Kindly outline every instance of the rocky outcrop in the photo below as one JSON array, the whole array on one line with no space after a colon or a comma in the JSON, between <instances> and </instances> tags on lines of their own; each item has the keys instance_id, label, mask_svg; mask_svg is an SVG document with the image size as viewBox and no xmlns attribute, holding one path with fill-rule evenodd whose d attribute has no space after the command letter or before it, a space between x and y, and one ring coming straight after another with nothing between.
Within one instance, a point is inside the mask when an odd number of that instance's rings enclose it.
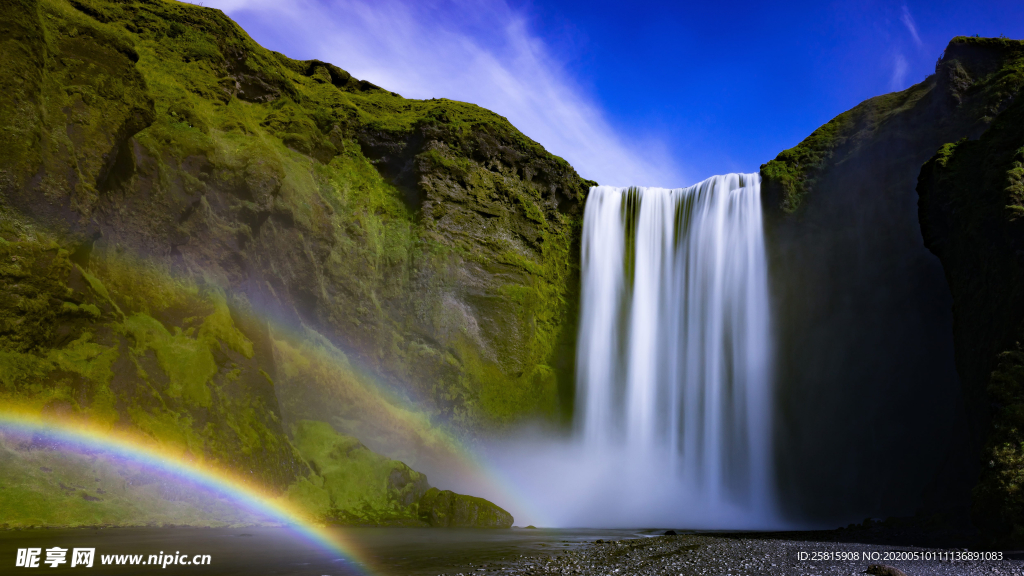
<instances>
[{"instance_id":1,"label":"rocky outcrop","mask_svg":"<svg viewBox=\"0 0 1024 576\"><path fill-rule=\"evenodd\" d=\"M933 75L904 91L873 98L840 115L761 168L777 339L777 455L780 487L794 515L844 522L868 516L912 515L919 507L965 511L975 479L984 405L960 362L960 340L954 365L952 299L939 261L924 246L918 221L915 188L920 168L944 143L980 136L1012 103L1020 82L1014 65L1017 42L997 39L955 38L948 46ZM883 475L864 470L887 470Z\"/></svg>"},{"instance_id":2,"label":"rocky outcrop","mask_svg":"<svg viewBox=\"0 0 1024 576\"><path fill-rule=\"evenodd\" d=\"M1013 89L1008 106L998 112L990 126L978 139L962 139L945 145L921 170L918 185L921 227L926 245L941 259L954 300L954 331L957 365L974 416L976 441L980 453L972 464L980 464L979 480L972 493L971 519L995 546L1018 546L1024 542L1024 502L1019 489L1024 480L1024 355L1019 344L1024 341L1024 206L1024 103L1019 91L1024 81L1024 43L992 40L976 44L1003 55L1005 66L988 70L989 74L1004 78Z\"/></svg>"},{"instance_id":3,"label":"rocky outcrop","mask_svg":"<svg viewBox=\"0 0 1024 576\"><path fill-rule=\"evenodd\" d=\"M300 421L293 428L293 437L296 448L313 470L312 474L289 487L288 496L303 509L327 522L354 525L423 525L418 517L417 503L431 489L425 475L413 470L403 463L374 453L353 437L339 434L329 424L313 421Z\"/></svg>"},{"instance_id":4,"label":"rocky outcrop","mask_svg":"<svg viewBox=\"0 0 1024 576\"><path fill-rule=\"evenodd\" d=\"M430 488L419 501L419 517L433 527L464 528L510 528L515 520L511 514L486 499L458 494L448 490L441 491L435 488Z\"/></svg>"}]
</instances>

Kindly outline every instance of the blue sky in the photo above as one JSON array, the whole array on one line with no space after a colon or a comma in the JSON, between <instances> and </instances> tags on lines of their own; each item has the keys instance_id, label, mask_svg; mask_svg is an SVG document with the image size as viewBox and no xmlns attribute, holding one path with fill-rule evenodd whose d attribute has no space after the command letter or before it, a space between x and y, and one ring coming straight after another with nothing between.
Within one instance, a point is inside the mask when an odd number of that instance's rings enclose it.
<instances>
[{"instance_id":1,"label":"blue sky","mask_svg":"<svg viewBox=\"0 0 1024 576\"><path fill-rule=\"evenodd\" d=\"M299 59L321 58L408 98L444 97L480 104L509 118L519 129L574 165L583 176L611 185L686 186L714 174L752 171L836 115L873 96L907 87L926 78L951 37L961 35L1024 37L1024 1L814 1L785 3L712 1L704 2L541 0L211 0L203 4L223 9L263 45Z\"/></svg>"}]
</instances>

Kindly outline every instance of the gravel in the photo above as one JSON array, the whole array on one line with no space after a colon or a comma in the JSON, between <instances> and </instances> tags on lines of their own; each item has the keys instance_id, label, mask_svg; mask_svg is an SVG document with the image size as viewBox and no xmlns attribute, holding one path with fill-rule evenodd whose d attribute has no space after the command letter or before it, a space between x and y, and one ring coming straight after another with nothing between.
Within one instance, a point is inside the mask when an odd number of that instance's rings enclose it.
<instances>
[{"instance_id":1,"label":"gravel","mask_svg":"<svg viewBox=\"0 0 1024 576\"><path fill-rule=\"evenodd\" d=\"M684 576L817 575L821 576L866 574L900 574L882 567L895 568L908 576L931 575L1024 575L1024 560L1007 559L1005 554L968 551L963 548L929 548L868 543L830 542L807 540L697 534L588 542L571 551L555 555L525 556L503 562L463 567L448 576L475 576L493 574L522 575ZM972 554L1001 555L1004 559L983 560L961 559ZM814 553L833 559L814 561ZM919 557L932 555L933 559L912 559Z\"/></svg>"}]
</instances>

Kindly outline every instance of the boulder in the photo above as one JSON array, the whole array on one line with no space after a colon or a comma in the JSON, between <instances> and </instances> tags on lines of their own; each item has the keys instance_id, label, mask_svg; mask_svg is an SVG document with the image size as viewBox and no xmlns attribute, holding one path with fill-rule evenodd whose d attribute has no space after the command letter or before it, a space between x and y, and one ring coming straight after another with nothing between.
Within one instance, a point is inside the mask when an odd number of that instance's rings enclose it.
<instances>
[{"instance_id":1,"label":"boulder","mask_svg":"<svg viewBox=\"0 0 1024 576\"><path fill-rule=\"evenodd\" d=\"M499 528L511 528L514 516L486 499L455 493L449 490L440 490L431 487L419 500L419 517L433 527Z\"/></svg>"}]
</instances>

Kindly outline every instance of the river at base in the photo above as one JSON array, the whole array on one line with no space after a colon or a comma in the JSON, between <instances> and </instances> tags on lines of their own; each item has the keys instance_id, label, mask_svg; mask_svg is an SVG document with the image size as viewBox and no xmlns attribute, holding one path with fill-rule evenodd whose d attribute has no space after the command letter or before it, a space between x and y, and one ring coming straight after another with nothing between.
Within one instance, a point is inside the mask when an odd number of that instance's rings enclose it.
<instances>
[{"instance_id":1,"label":"river at base","mask_svg":"<svg viewBox=\"0 0 1024 576\"><path fill-rule=\"evenodd\" d=\"M661 535L665 530L538 529L478 530L414 528L341 528L346 538L373 567L369 571L358 570L346 559L298 536L290 528L242 528L127 528L35 529L0 531L0 573L20 573L15 566L18 548L41 548L44 561L47 548L96 548L95 567L84 574L119 574L176 573L193 575L340 576L367 574L378 576L424 576L458 572L479 574L500 573L503 566L524 557L553 556L599 539L613 540ZM144 555L143 563L152 555L178 553L191 558L197 555L211 555L210 566L101 566L101 557L109 555ZM70 568L70 551L67 563L54 570L41 562L46 574L79 573L81 567Z\"/></svg>"}]
</instances>

